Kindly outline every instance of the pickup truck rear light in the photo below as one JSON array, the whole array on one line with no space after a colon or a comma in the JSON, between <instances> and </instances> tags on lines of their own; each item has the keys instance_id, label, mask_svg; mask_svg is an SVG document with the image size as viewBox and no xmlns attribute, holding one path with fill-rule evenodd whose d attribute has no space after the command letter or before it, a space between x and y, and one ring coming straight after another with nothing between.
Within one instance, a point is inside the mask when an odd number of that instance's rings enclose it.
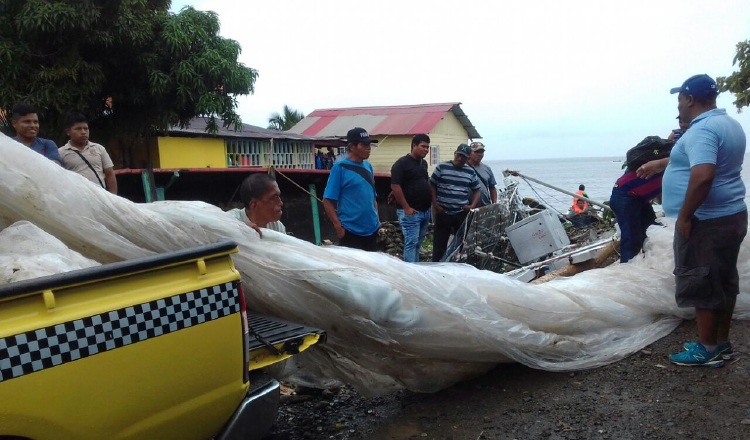
<instances>
[{"instance_id":1,"label":"pickup truck rear light","mask_svg":"<svg viewBox=\"0 0 750 440\"><path fill-rule=\"evenodd\" d=\"M243 334L243 383L247 383L249 380L249 365L250 361L249 354L249 328L247 312L246 301L243 289L241 282L238 282L238 289L240 300L241 315Z\"/></svg>"}]
</instances>

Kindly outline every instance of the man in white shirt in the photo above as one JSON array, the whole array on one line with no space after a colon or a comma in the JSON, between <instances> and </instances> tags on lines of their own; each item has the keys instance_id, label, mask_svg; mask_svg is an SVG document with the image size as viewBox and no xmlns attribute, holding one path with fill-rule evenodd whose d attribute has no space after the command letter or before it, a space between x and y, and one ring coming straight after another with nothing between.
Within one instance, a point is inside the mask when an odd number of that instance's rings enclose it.
<instances>
[{"instance_id":1,"label":"man in white shirt","mask_svg":"<svg viewBox=\"0 0 750 440\"><path fill-rule=\"evenodd\" d=\"M233 209L227 212L239 220L244 222L257 231L262 236L259 228L265 228L286 234L286 230L281 220L283 203L280 196L280 190L276 181L268 173L256 173L246 178L240 188L240 198L244 208Z\"/></svg>"}]
</instances>

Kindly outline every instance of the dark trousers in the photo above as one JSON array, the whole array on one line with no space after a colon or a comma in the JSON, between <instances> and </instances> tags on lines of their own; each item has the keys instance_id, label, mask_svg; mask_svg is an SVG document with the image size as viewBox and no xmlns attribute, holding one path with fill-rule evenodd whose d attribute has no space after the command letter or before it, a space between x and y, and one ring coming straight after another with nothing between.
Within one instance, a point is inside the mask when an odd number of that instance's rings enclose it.
<instances>
[{"instance_id":1,"label":"dark trousers","mask_svg":"<svg viewBox=\"0 0 750 440\"><path fill-rule=\"evenodd\" d=\"M646 232L649 226L655 223L656 217L651 203L639 197L628 194L624 191L614 188L611 195L610 206L615 214L620 231L621 240L620 243L620 262L624 263L635 257L641 250L646 237Z\"/></svg>"},{"instance_id":2,"label":"dark trousers","mask_svg":"<svg viewBox=\"0 0 750 440\"><path fill-rule=\"evenodd\" d=\"M444 212L440 213L436 213L435 218L433 244L432 262L437 262L442 259L447 249L447 245L451 234L456 235L468 214L468 211L463 211L457 214L451 215Z\"/></svg>"},{"instance_id":3,"label":"dark trousers","mask_svg":"<svg viewBox=\"0 0 750 440\"><path fill-rule=\"evenodd\" d=\"M373 252L377 251L377 238L378 234L377 231L373 234L369 236L362 236L354 234L347 230L345 230L345 235L340 239L339 244L341 246L359 249Z\"/></svg>"}]
</instances>

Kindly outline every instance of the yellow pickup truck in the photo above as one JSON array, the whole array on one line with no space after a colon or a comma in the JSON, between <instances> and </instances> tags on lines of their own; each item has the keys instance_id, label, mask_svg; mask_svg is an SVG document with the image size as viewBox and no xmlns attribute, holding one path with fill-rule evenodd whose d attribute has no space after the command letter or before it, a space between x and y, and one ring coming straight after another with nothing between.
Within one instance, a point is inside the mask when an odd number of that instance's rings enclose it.
<instances>
[{"instance_id":1,"label":"yellow pickup truck","mask_svg":"<svg viewBox=\"0 0 750 440\"><path fill-rule=\"evenodd\" d=\"M230 256L238 250L232 241L111 264L0 286L0 439L96 439L260 439L275 421L279 400L279 383L258 370L295 354L325 339L323 331L247 313L239 274Z\"/></svg>"}]
</instances>

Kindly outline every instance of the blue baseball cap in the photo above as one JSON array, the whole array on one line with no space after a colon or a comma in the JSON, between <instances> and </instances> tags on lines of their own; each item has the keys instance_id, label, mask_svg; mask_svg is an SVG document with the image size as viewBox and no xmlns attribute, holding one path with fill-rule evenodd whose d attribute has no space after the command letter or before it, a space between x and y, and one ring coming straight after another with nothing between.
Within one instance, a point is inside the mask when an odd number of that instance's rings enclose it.
<instances>
[{"instance_id":1,"label":"blue baseball cap","mask_svg":"<svg viewBox=\"0 0 750 440\"><path fill-rule=\"evenodd\" d=\"M715 80L706 74L699 74L689 77L680 87L672 88L670 91L671 94L682 93L700 98L710 98L718 95L718 90Z\"/></svg>"}]
</instances>

